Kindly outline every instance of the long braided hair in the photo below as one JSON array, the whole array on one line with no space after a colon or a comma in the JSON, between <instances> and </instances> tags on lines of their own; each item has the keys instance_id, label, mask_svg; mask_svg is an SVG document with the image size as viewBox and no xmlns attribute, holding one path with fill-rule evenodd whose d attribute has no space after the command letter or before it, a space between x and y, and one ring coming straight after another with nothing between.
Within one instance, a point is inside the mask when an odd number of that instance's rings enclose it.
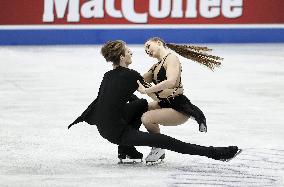
<instances>
[{"instance_id":1,"label":"long braided hair","mask_svg":"<svg viewBox=\"0 0 284 187\"><path fill-rule=\"evenodd\" d=\"M222 58L218 56L211 55L206 52L211 51L213 50L206 47L194 46L189 45L185 45L170 43L166 43L165 41L158 37L154 37L152 38L151 38L147 41L158 41L162 42L162 43L165 48L169 48L174 51L178 54L188 59L192 60L201 64L209 68L213 71L215 67L219 67L223 58Z\"/></svg>"}]
</instances>

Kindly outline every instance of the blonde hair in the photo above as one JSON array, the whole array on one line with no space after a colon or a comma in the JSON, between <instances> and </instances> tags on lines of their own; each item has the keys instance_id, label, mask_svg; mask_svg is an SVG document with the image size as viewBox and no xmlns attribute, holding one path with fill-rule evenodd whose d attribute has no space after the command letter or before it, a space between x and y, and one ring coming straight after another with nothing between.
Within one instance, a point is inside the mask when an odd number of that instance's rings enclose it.
<instances>
[{"instance_id":1,"label":"blonde hair","mask_svg":"<svg viewBox=\"0 0 284 187\"><path fill-rule=\"evenodd\" d=\"M178 54L188 59L192 60L201 64L209 68L213 71L215 67L219 67L223 58L206 53L213 50L206 47L194 46L190 45L186 45L170 43L166 43L165 41L158 37L154 37L152 38L151 38L147 41L158 41L162 42L162 43L165 48L169 48L174 51Z\"/></svg>"}]
</instances>

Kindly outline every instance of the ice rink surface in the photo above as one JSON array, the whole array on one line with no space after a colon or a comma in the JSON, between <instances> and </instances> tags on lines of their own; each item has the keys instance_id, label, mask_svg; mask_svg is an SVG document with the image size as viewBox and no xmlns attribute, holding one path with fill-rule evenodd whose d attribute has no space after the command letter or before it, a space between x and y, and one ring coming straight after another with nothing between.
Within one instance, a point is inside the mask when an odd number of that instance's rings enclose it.
<instances>
[{"instance_id":1,"label":"ice rink surface","mask_svg":"<svg viewBox=\"0 0 284 187\"><path fill-rule=\"evenodd\" d=\"M270 44L240 45L207 45L214 49L213 53L225 58L222 67L213 72L208 69L186 59L180 58L183 67L182 78L185 89L185 95L206 114L208 125L208 133L199 133L197 122L190 120L182 125L174 127L162 127L161 132L184 141L196 144L220 146L237 145L243 149L243 153L228 163L213 160L204 157L184 155L166 150L166 160L160 165L148 166L144 164L130 165L117 165L117 146L112 144L101 138L95 126L90 126L85 123L81 123L67 130L67 125L73 121L96 97L103 74L112 68L100 55L98 46L74 46L62 47L58 46L42 47L0 47L0 186L25 186L29 187L48 186L56 187L69 186L148 186L284 186L284 48L284 44ZM155 61L146 55L141 46L130 46L133 51L133 63L130 68L134 69L142 74L147 71ZM137 147L145 156L150 152L150 147Z\"/></svg>"}]
</instances>

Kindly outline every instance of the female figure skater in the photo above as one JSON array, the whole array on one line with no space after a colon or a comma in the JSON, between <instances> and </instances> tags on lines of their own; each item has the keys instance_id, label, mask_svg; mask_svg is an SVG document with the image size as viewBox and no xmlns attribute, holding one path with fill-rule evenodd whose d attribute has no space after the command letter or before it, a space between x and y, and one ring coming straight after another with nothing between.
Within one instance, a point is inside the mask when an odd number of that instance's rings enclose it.
<instances>
[{"instance_id":1,"label":"female figure skater","mask_svg":"<svg viewBox=\"0 0 284 187\"><path fill-rule=\"evenodd\" d=\"M128 122L135 121L138 116L132 115L132 119L129 118L129 114L125 112L126 105L133 102L127 103L138 88L137 80L143 83L143 77L137 72L127 68L127 64L131 64L131 59L132 53L123 41L109 41L102 47L101 52L105 59L113 63L114 69L106 72L100 86L98 95L94 102L71 124L68 127L68 128L77 123L84 121L92 125L96 125L101 136L112 143L122 146L148 146L171 150L177 152L184 154L199 155L218 160L225 160L233 158L238 152L238 146L220 147L209 147L186 143L171 137L161 134L144 132L140 131ZM147 111L148 107L147 100L141 99L133 109L132 113L140 114L140 118L142 115L143 111ZM128 156L128 152L125 152L126 156Z\"/></svg>"},{"instance_id":2,"label":"female figure skater","mask_svg":"<svg viewBox=\"0 0 284 187\"><path fill-rule=\"evenodd\" d=\"M182 89L183 87L181 80L181 65L177 56L169 51L168 48L169 48L184 57L198 62L208 67L213 70L215 66L219 66L221 63L217 60L221 60L222 58L205 53L205 52L211 50L205 47L189 46L185 45L169 44L165 43L161 38L155 37L148 40L145 44L145 51L149 56L157 59L158 61L148 72L143 75L144 80L148 83L154 83L154 86L146 88L138 82L140 85L139 91L143 94L155 94L157 99L149 105L156 110L150 110L142 115L142 122L148 131L152 133L160 133L159 124L167 126L174 126L182 124L187 121L190 117L195 119L199 125L199 132L207 132L206 118L201 110L197 106L193 105L187 97L182 94L177 94L176 91ZM162 149L153 147L150 153L145 160L151 161L156 160L165 155L165 151ZM167 95L160 93L165 89L170 89L170 88L175 90Z\"/></svg>"}]
</instances>

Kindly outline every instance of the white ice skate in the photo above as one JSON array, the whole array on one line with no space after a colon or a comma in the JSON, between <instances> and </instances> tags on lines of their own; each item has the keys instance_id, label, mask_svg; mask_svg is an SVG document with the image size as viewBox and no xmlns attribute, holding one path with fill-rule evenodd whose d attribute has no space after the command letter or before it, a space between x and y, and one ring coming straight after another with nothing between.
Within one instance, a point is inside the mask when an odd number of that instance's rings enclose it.
<instances>
[{"instance_id":1,"label":"white ice skate","mask_svg":"<svg viewBox=\"0 0 284 187\"><path fill-rule=\"evenodd\" d=\"M151 151L148 156L147 156L145 160L147 165L147 163L149 163L153 164L158 163L158 162L163 160L165 157L165 151L164 149L152 147Z\"/></svg>"}]
</instances>

